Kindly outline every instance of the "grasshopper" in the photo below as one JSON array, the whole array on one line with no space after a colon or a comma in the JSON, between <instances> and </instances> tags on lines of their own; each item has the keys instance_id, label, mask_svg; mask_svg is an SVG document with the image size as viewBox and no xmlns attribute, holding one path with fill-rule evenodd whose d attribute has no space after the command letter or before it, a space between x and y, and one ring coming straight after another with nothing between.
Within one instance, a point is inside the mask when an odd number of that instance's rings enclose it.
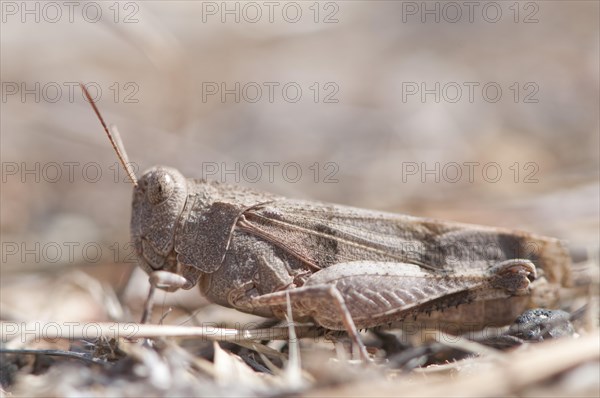
<instances>
[{"instance_id":1,"label":"grasshopper","mask_svg":"<svg viewBox=\"0 0 600 398\"><path fill-rule=\"evenodd\" d=\"M327 329L347 331L363 359L369 356L356 330L401 322L409 317L420 318L433 312L443 321L483 326L509 324L521 311L540 303L532 299L535 286L541 286L542 298L551 303L558 287L570 283L570 260L565 247L559 240L518 231L379 212L325 203L290 199L269 193L215 182L187 178L174 168L157 166L148 170L138 179L132 169L117 131L107 127L94 102L82 85L85 93L133 184L131 235L140 265L149 274L152 285L169 291L192 288L197 285L205 297L213 303L269 318L286 319L286 306L289 300L294 320L310 321Z\"/></svg>"}]
</instances>

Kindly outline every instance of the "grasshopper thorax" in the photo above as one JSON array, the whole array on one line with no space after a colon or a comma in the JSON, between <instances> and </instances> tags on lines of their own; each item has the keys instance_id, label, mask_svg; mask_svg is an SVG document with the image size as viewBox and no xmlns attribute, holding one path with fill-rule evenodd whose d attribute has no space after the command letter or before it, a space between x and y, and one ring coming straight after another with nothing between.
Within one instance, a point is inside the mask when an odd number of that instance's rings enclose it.
<instances>
[{"instance_id":1,"label":"grasshopper thorax","mask_svg":"<svg viewBox=\"0 0 600 398\"><path fill-rule=\"evenodd\" d=\"M162 166L156 166L145 172L134 187L131 223L131 235L141 266L149 273L158 270L177 272L177 257L174 247L175 234L179 219L184 208L187 196L187 182L183 175L175 169Z\"/></svg>"}]
</instances>

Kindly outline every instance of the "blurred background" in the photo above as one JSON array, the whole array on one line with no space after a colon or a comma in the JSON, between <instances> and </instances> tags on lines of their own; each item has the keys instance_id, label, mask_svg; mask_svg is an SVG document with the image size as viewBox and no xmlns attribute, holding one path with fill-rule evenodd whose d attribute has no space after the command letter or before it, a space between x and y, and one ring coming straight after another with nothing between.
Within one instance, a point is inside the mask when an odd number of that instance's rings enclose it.
<instances>
[{"instance_id":1,"label":"blurred background","mask_svg":"<svg viewBox=\"0 0 600 398\"><path fill-rule=\"evenodd\" d=\"M465 222L523 229L568 240L575 250L597 253L599 219L599 3L587 1L490 2L392 2L388 1L288 2L194 2L190 1L114 2L2 2L1 38L1 152L2 162L1 219L2 249L0 304L2 319L105 319L106 305L91 305L93 298L67 299L59 294L67 286L114 286L122 290L134 263L128 241L132 189L77 82L87 85L106 120L118 126L131 161L141 171L158 163L175 167L189 177L217 179L293 197ZM146 294L145 276L139 275L139 284L120 292L132 302L141 302Z\"/></svg>"}]
</instances>

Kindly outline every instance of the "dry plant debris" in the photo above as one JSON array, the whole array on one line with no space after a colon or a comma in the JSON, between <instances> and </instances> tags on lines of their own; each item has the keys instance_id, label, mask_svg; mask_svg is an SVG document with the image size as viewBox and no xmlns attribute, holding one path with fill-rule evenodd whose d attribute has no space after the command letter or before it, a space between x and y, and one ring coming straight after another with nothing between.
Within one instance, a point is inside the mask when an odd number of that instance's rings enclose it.
<instances>
[{"instance_id":1,"label":"dry plant debris","mask_svg":"<svg viewBox=\"0 0 600 398\"><path fill-rule=\"evenodd\" d=\"M2 329L3 338L0 373L2 396L267 396L294 395L319 396L468 396L477 397L507 395L534 396L598 396L600 385L600 335L598 329L598 306L597 281L577 294L573 293L565 311L536 309L526 312L512 326L467 336L451 336L438 331L426 330L409 338L399 330L373 329L361 333L374 362L366 364L352 357L351 343L345 333L327 331L308 325L279 323L242 331L229 327L179 325L191 317L175 308L154 315L166 325L126 322L113 316L138 317L142 308L122 307L111 288L84 274L72 273L56 281L62 288L55 291L62 298L81 300L86 297L99 308L110 302L113 307L106 317L113 321L80 323L67 329L51 325L65 325L60 321L39 322L37 326L3 318ZM92 341L84 339L91 326L100 337ZM235 324L233 318L221 325ZM49 299L48 306L54 306L58 303Z\"/></svg>"}]
</instances>

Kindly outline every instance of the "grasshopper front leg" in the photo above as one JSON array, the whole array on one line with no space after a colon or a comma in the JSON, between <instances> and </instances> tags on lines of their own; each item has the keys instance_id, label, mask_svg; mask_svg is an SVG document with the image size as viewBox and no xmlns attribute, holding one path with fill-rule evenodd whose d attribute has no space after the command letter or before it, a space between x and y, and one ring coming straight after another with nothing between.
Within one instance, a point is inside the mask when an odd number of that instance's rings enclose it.
<instances>
[{"instance_id":1,"label":"grasshopper front leg","mask_svg":"<svg viewBox=\"0 0 600 398\"><path fill-rule=\"evenodd\" d=\"M528 260L516 259L502 262L488 269L457 274L432 272L415 265L403 263L353 262L336 264L312 275L302 287L251 298L252 305L259 307L279 307L278 313L282 311L289 296L295 316L312 318L316 323L326 328L336 330L346 330L361 352L361 356L366 357L366 351L358 335L357 328L367 328L386 324L423 312L441 309L477 300L485 300L526 294L536 274L535 266Z\"/></svg>"},{"instance_id":2,"label":"grasshopper front leg","mask_svg":"<svg viewBox=\"0 0 600 398\"><path fill-rule=\"evenodd\" d=\"M149 280L150 286L148 295L144 306L144 310L142 315L141 324L146 324L150 319L154 303L154 296L157 288L172 292L181 288L186 284L187 280L183 277L177 274L165 271L154 271L149 276Z\"/></svg>"}]
</instances>

